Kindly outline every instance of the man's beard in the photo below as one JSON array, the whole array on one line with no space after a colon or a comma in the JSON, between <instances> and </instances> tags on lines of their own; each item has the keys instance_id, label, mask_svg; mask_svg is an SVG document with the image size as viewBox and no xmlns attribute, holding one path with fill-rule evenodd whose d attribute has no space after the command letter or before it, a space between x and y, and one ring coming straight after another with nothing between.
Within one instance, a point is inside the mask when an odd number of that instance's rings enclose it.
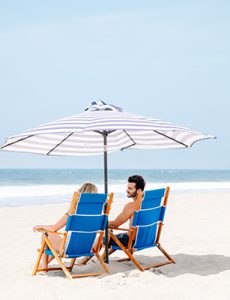
<instances>
[{"instance_id":1,"label":"man's beard","mask_svg":"<svg viewBox=\"0 0 230 300\"><path fill-rule=\"evenodd\" d=\"M127 197L129 198L133 198L137 196L137 191L136 191L132 194L128 194Z\"/></svg>"}]
</instances>

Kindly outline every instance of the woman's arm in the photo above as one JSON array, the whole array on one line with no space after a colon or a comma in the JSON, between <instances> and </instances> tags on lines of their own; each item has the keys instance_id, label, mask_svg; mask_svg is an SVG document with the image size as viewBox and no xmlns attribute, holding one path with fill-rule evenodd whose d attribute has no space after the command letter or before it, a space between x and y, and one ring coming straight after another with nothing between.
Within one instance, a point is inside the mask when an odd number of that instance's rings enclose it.
<instances>
[{"instance_id":1,"label":"woman's arm","mask_svg":"<svg viewBox=\"0 0 230 300\"><path fill-rule=\"evenodd\" d=\"M56 231L64 227L66 224L68 218L68 214L67 213L63 215L55 224L51 225L37 225L33 227L33 231L35 231L42 228L43 229L49 230L52 231Z\"/></svg>"}]
</instances>

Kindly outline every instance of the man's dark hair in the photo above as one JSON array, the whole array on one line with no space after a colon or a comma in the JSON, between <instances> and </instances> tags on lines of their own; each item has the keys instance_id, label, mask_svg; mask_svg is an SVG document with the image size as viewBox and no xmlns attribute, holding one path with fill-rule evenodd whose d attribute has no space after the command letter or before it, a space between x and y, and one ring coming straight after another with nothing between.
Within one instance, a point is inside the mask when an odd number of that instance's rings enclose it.
<instances>
[{"instance_id":1,"label":"man's dark hair","mask_svg":"<svg viewBox=\"0 0 230 300\"><path fill-rule=\"evenodd\" d=\"M128 179L129 184L130 183L134 183L136 184L136 188L137 190L140 189L143 191L144 191L145 185L146 184L145 181L142 176L138 175L132 175L134 176L130 176Z\"/></svg>"}]
</instances>

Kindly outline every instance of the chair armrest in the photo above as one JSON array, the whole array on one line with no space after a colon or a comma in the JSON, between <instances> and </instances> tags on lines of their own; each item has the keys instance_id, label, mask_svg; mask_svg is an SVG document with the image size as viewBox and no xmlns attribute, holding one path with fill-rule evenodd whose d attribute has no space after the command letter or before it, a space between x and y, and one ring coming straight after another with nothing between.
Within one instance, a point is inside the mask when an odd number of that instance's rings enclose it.
<instances>
[{"instance_id":1,"label":"chair armrest","mask_svg":"<svg viewBox=\"0 0 230 300\"><path fill-rule=\"evenodd\" d=\"M48 233L59 234L64 235L64 233L63 232L53 231L41 228L39 229L36 230L36 231L44 233Z\"/></svg>"},{"instance_id":2,"label":"chair armrest","mask_svg":"<svg viewBox=\"0 0 230 300\"><path fill-rule=\"evenodd\" d=\"M120 228L108 228L111 230L117 230L120 231L118 230L125 231L129 231L129 229L127 228L122 228L118 227Z\"/></svg>"}]
</instances>

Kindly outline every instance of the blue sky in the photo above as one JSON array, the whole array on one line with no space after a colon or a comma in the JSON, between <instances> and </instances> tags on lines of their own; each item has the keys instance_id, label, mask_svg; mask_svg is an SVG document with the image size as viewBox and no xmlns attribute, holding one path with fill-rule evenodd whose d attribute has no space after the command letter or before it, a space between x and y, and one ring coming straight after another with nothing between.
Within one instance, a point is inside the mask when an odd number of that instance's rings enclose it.
<instances>
[{"instance_id":1,"label":"blue sky","mask_svg":"<svg viewBox=\"0 0 230 300\"><path fill-rule=\"evenodd\" d=\"M229 1L184 1L148 0L84 1L0 1L0 97L1 101L0 140L1 145L6 137L17 134L41 124L81 112L93 101L100 100L123 107L127 111L157 118L219 137L218 139L199 142L189 149L172 150L126 151L109 154L109 168L230 168L229 152L230 148L229 120L230 104L229 98L230 92L229 78L230 68L230 20L229 16L230 6ZM104 165L102 156L63 158L8 152L0 152L0 168L91 168L100 168Z\"/></svg>"}]
</instances>

